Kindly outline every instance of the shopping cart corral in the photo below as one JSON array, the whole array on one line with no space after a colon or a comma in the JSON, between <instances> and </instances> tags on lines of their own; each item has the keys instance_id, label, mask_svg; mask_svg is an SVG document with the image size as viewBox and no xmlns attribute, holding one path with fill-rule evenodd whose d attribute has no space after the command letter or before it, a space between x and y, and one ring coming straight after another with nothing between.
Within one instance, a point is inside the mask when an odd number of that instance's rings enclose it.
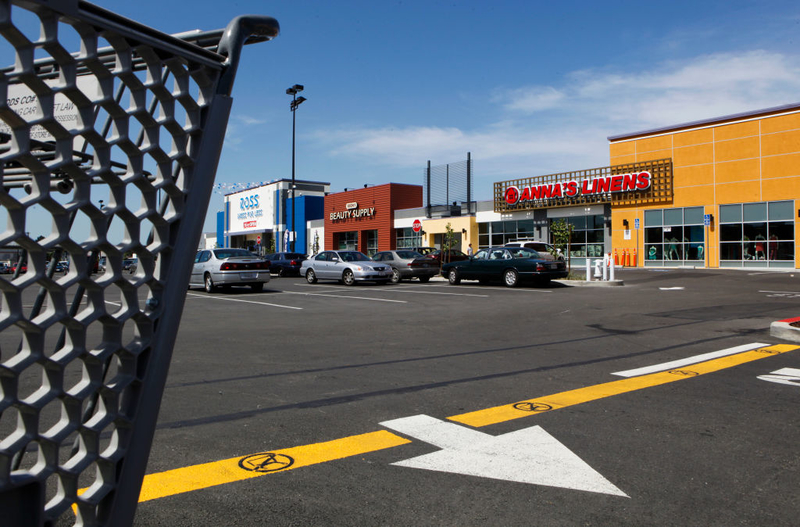
<instances>
[{"instance_id":1,"label":"shopping cart corral","mask_svg":"<svg viewBox=\"0 0 800 527\"><path fill-rule=\"evenodd\" d=\"M194 256L211 194L232 103L231 93L243 45L277 37L280 28L274 18L257 16L237 17L223 30L167 35L80 0L0 0L0 52L9 66L0 71L0 213L8 226L0 235L0 247L17 247L20 255L14 275L0 275L0 508L3 525L132 525ZM132 257L139 259L135 274L123 272L123 260ZM71 263L66 274L55 274L57 264L68 257ZM51 231L34 239L33 226L47 225ZM102 254L105 266L95 265Z\"/></svg>"}]
</instances>

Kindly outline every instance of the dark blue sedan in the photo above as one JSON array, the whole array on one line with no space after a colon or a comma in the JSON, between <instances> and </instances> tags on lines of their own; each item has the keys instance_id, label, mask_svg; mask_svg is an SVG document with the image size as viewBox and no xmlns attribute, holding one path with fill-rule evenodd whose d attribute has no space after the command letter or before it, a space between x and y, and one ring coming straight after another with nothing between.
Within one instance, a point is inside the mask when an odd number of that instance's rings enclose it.
<instances>
[{"instance_id":1,"label":"dark blue sedan","mask_svg":"<svg viewBox=\"0 0 800 527\"><path fill-rule=\"evenodd\" d=\"M267 255L264 258L270 262L270 273L277 273L280 277L288 276L299 276L302 263L306 258L306 255L299 253L293 253L281 252Z\"/></svg>"}]
</instances>

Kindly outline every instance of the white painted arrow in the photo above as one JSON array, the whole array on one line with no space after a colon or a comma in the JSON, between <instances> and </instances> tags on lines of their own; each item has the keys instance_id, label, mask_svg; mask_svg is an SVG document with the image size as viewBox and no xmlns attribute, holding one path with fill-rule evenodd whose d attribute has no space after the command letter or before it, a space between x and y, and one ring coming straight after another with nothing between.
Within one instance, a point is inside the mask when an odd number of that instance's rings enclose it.
<instances>
[{"instance_id":1,"label":"white painted arrow","mask_svg":"<svg viewBox=\"0 0 800 527\"><path fill-rule=\"evenodd\" d=\"M532 427L498 436L493 436L459 425L439 420L426 415L418 415L379 423L383 426L439 447L440 451L398 462L393 465L556 487L629 497L625 494L539 426Z\"/></svg>"},{"instance_id":2,"label":"white painted arrow","mask_svg":"<svg viewBox=\"0 0 800 527\"><path fill-rule=\"evenodd\" d=\"M800 386L800 369L788 368L782 368L782 369L774 371L769 375L758 376L757 378L765 381L796 386Z\"/></svg>"}]
</instances>

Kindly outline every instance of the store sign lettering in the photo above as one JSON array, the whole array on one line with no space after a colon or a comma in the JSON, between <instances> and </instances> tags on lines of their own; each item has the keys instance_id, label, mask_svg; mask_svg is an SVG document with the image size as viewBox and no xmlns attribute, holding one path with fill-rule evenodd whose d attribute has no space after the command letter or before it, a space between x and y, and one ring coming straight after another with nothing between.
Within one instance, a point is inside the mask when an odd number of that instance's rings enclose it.
<instances>
[{"instance_id":1,"label":"store sign lettering","mask_svg":"<svg viewBox=\"0 0 800 527\"><path fill-rule=\"evenodd\" d=\"M263 217L264 212L262 208L257 210L251 210L238 213L236 217L239 221L247 220L249 218L258 218Z\"/></svg>"},{"instance_id":2,"label":"store sign lettering","mask_svg":"<svg viewBox=\"0 0 800 527\"><path fill-rule=\"evenodd\" d=\"M353 209L339 212L330 212L330 220L332 221L355 218L369 217L373 217L375 214L375 207L371 208Z\"/></svg>"},{"instance_id":3,"label":"store sign lettering","mask_svg":"<svg viewBox=\"0 0 800 527\"><path fill-rule=\"evenodd\" d=\"M575 197L581 195L594 195L599 194L641 191L650 188L652 181L652 175L648 170L636 173L624 174L586 180L524 187L520 190L517 186L508 186L504 193L505 201L510 205L514 205L520 202L570 197Z\"/></svg>"}]
</instances>

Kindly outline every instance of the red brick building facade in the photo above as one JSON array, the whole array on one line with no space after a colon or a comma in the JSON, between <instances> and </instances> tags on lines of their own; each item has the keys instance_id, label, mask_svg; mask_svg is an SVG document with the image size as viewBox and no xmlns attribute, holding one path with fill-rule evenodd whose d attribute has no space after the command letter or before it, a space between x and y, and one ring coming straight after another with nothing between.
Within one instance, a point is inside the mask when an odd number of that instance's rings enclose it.
<instances>
[{"instance_id":1,"label":"red brick building facade","mask_svg":"<svg viewBox=\"0 0 800 527\"><path fill-rule=\"evenodd\" d=\"M421 207L423 202L423 187L416 185L390 183L382 185L357 189L328 195L325 199L325 247L333 250L346 249L357 250L370 255L378 251L396 249L396 234L394 228L394 211L404 209Z\"/></svg>"}]
</instances>

